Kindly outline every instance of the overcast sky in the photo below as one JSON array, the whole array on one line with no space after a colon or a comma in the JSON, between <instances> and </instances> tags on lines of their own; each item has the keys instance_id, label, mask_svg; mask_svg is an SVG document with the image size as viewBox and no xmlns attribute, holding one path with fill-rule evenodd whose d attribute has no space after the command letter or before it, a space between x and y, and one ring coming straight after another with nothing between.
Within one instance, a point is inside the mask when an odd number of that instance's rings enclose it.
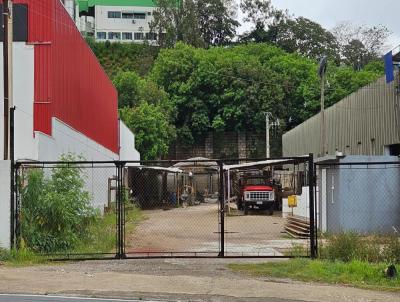
<instances>
[{"instance_id":1,"label":"overcast sky","mask_svg":"<svg viewBox=\"0 0 400 302\"><path fill-rule=\"evenodd\" d=\"M342 21L350 21L353 23L362 25L363 24L370 26L377 25L384 25L393 33L389 42L389 50L394 47L400 45L400 0L271 0L274 6L281 9L288 9L290 13L296 16L303 16L319 23L328 29L332 28L338 23ZM245 25L240 29L242 31L247 29L249 25Z\"/></svg>"}]
</instances>

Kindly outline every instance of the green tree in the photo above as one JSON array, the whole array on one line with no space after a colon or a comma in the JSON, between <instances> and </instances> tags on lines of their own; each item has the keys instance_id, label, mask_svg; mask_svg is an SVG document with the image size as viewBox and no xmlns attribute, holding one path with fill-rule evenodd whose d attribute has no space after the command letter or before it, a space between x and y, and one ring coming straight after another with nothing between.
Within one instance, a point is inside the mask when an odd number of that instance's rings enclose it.
<instances>
[{"instance_id":1,"label":"green tree","mask_svg":"<svg viewBox=\"0 0 400 302\"><path fill-rule=\"evenodd\" d=\"M288 52L295 52L312 59L318 59L327 54L334 62L339 63L340 59L339 45L334 35L319 24L303 17L299 17L294 19L285 19L277 23L270 26L268 30L271 41L270 41Z\"/></svg>"},{"instance_id":2,"label":"green tree","mask_svg":"<svg viewBox=\"0 0 400 302\"><path fill-rule=\"evenodd\" d=\"M157 7L153 14L153 20L150 24L151 31L158 34L160 47L171 47L178 42L183 42L196 47L200 47L225 44L235 36L235 31L239 24L234 18L232 11L229 8L227 1L219 0L183 0L179 1L175 0L155 0Z\"/></svg>"},{"instance_id":3,"label":"green tree","mask_svg":"<svg viewBox=\"0 0 400 302\"><path fill-rule=\"evenodd\" d=\"M380 59L386 46L386 44L391 33L385 26L374 26L370 27L363 25L359 26L348 22L341 22L331 31L339 42L342 61L347 65L351 66L356 70L360 70L370 62Z\"/></svg>"},{"instance_id":4,"label":"green tree","mask_svg":"<svg viewBox=\"0 0 400 302\"><path fill-rule=\"evenodd\" d=\"M340 52L339 45L334 35L319 24L303 17L296 18L292 18L280 11L275 11L270 14L272 19L268 24L260 22L256 24L254 29L250 32L245 34L241 39L244 41L251 41L259 43L264 42L269 42L281 48L290 53L297 53L312 59L318 59L327 54L337 65L340 61Z\"/></svg>"},{"instance_id":5,"label":"green tree","mask_svg":"<svg viewBox=\"0 0 400 302\"><path fill-rule=\"evenodd\" d=\"M240 24L235 20L231 12L224 1L220 0L197 0L196 5L197 5L198 27L200 31L202 39L204 42L206 47L213 45L223 45L228 43L235 37L236 29Z\"/></svg>"},{"instance_id":6,"label":"green tree","mask_svg":"<svg viewBox=\"0 0 400 302\"><path fill-rule=\"evenodd\" d=\"M161 107L157 105L152 105L144 101L142 101L136 108L127 108L120 109L120 117L135 134L136 145L144 160L158 159L167 154L170 142L175 138L175 128L169 123L169 118Z\"/></svg>"},{"instance_id":7,"label":"green tree","mask_svg":"<svg viewBox=\"0 0 400 302\"><path fill-rule=\"evenodd\" d=\"M119 96L118 99L118 108L129 107L133 107L137 105L140 99L139 91L141 90L139 88L141 79L135 72L131 71L125 71L117 74L113 81L113 83L118 91Z\"/></svg>"}]
</instances>

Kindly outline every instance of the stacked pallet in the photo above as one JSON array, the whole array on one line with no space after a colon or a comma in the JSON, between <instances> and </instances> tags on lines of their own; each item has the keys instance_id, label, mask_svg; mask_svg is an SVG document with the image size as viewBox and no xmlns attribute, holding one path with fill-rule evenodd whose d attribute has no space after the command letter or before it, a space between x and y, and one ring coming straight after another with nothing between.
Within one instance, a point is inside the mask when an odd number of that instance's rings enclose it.
<instances>
[{"instance_id":1,"label":"stacked pallet","mask_svg":"<svg viewBox=\"0 0 400 302\"><path fill-rule=\"evenodd\" d=\"M289 215L287 218L287 221L285 225L285 232L290 236L294 238L301 239L308 239L310 236L310 225L309 220L306 219L298 216Z\"/></svg>"}]
</instances>

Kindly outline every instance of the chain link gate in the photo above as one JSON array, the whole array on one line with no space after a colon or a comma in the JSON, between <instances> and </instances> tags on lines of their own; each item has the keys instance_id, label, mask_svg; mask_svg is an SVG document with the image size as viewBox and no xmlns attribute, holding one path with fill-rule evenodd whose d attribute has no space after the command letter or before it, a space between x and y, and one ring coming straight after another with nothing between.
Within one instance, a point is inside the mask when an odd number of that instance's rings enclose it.
<instances>
[{"instance_id":1,"label":"chain link gate","mask_svg":"<svg viewBox=\"0 0 400 302\"><path fill-rule=\"evenodd\" d=\"M196 159L180 161L121 161L99 162L76 161L72 158L56 162L19 162L15 164L14 175L15 219L12 232L14 246L18 248L26 247L45 257L55 260L76 259L90 259L226 257L315 257L317 248L315 222L313 157L284 158L271 160L222 160ZM280 197L274 202L273 215L257 201L244 210L242 206L246 192L251 186L249 174L259 175L253 179L264 182L257 187L262 192L251 192L255 197L271 194L262 191L269 190ZM300 208L287 210L287 199L290 194L298 195ZM283 185L277 186L278 179ZM297 239L294 231L300 234Z\"/></svg>"}]
</instances>

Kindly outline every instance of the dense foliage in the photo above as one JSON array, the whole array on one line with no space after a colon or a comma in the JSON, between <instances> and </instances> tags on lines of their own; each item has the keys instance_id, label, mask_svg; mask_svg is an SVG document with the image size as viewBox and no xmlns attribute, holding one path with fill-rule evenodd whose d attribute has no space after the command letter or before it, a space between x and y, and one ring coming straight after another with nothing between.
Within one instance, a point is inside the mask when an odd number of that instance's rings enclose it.
<instances>
[{"instance_id":1,"label":"dense foliage","mask_svg":"<svg viewBox=\"0 0 400 302\"><path fill-rule=\"evenodd\" d=\"M21 235L25 245L34 251L44 253L65 251L73 249L85 235L91 221L96 220L97 212L90 206L90 196L84 187L85 176L80 168L73 165L60 164L53 168L49 177L42 169L33 169L28 171L26 179L20 181L23 186L21 194L24 204L21 210ZM71 155L67 155L62 158L63 161L71 161L75 158Z\"/></svg>"},{"instance_id":2,"label":"dense foliage","mask_svg":"<svg viewBox=\"0 0 400 302\"><path fill-rule=\"evenodd\" d=\"M288 53L277 47L263 43L250 43L227 47L197 48L178 42L174 47L161 50L148 75L143 77L132 71L120 71L114 78L114 82L119 92L120 115L136 135L138 149L146 159L159 158L166 154L172 141L177 136L181 142L188 144L196 142L209 131L241 131L260 132L264 131L264 112L268 111L281 120L280 133L290 129L318 112L320 101L320 80L317 73L318 61L295 54ZM377 79L382 74L383 68L382 62L374 61L365 66L361 71L355 71L352 67L330 65L328 69L326 96L326 105L330 106L353 92Z\"/></svg>"},{"instance_id":3,"label":"dense foliage","mask_svg":"<svg viewBox=\"0 0 400 302\"><path fill-rule=\"evenodd\" d=\"M138 106L131 108L127 107L120 109L120 115L122 119L135 134L135 140L137 149L141 152L142 159L147 160L161 157L168 152L170 142L175 138L175 128L171 124L168 116L161 106L154 104L150 104L143 100Z\"/></svg>"},{"instance_id":4,"label":"dense foliage","mask_svg":"<svg viewBox=\"0 0 400 302\"><path fill-rule=\"evenodd\" d=\"M140 75L144 75L148 73L152 66L159 50L158 47L151 46L147 44L125 43L95 42L91 39L87 39L89 45L105 70L108 75L113 79L119 72L128 71L134 71Z\"/></svg>"},{"instance_id":5,"label":"dense foliage","mask_svg":"<svg viewBox=\"0 0 400 302\"><path fill-rule=\"evenodd\" d=\"M318 63L295 54L289 54L278 48L267 44L247 44L230 47L216 47L206 50L179 43L172 49L166 49L161 51L150 74L150 78L167 92L176 112L175 123L179 134L191 141L211 130L222 131L233 130L260 131L264 130L264 111L270 111L282 121L283 131L292 127L319 111L320 83L317 73ZM350 68L332 66L328 75L327 103L330 105L379 77L382 71L382 64L372 63L363 72L357 72Z\"/></svg>"}]
</instances>

